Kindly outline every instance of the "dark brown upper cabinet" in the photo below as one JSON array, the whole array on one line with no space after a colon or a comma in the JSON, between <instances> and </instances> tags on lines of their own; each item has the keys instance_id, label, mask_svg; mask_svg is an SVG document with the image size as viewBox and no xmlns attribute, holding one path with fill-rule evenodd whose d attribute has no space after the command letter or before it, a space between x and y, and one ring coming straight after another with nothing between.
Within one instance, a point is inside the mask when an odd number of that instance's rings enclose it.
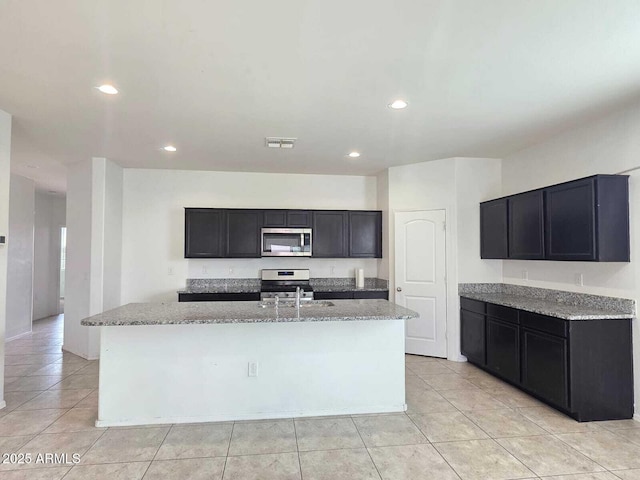
<instances>
[{"instance_id":1,"label":"dark brown upper cabinet","mask_svg":"<svg viewBox=\"0 0 640 480\"><path fill-rule=\"evenodd\" d=\"M382 212L378 211L349 211L349 257L370 258L382 258Z\"/></svg>"},{"instance_id":2,"label":"dark brown upper cabinet","mask_svg":"<svg viewBox=\"0 0 640 480\"><path fill-rule=\"evenodd\" d=\"M347 211L313 211L312 254L313 257L335 258L348 257L348 221L349 219Z\"/></svg>"},{"instance_id":3,"label":"dark brown upper cabinet","mask_svg":"<svg viewBox=\"0 0 640 480\"><path fill-rule=\"evenodd\" d=\"M543 190L538 190L508 197L508 241L509 259L544 259L544 217Z\"/></svg>"},{"instance_id":4,"label":"dark brown upper cabinet","mask_svg":"<svg viewBox=\"0 0 640 480\"><path fill-rule=\"evenodd\" d=\"M231 258L255 258L261 256L261 231L263 216L263 212L259 210L227 210L225 220L226 226L225 231L226 235L225 250L225 256Z\"/></svg>"},{"instance_id":5,"label":"dark brown upper cabinet","mask_svg":"<svg viewBox=\"0 0 640 480\"><path fill-rule=\"evenodd\" d=\"M481 258L526 259L572 261L630 262L629 215L629 198L628 175L596 175L592 176L486 202L480 203ZM503 222L506 217L506 234Z\"/></svg>"},{"instance_id":6,"label":"dark brown upper cabinet","mask_svg":"<svg viewBox=\"0 0 640 480\"><path fill-rule=\"evenodd\" d=\"M256 258L261 256L261 228L312 228L312 257L331 258L355 257L360 258L382 258L382 215L381 211L288 210L185 208L185 258Z\"/></svg>"},{"instance_id":7,"label":"dark brown upper cabinet","mask_svg":"<svg viewBox=\"0 0 640 480\"><path fill-rule=\"evenodd\" d=\"M194 208L187 208L185 211L185 250L184 254L185 258L209 258L224 257L225 254L223 246L224 240L222 232L223 226L224 210L220 209Z\"/></svg>"},{"instance_id":8,"label":"dark brown upper cabinet","mask_svg":"<svg viewBox=\"0 0 640 480\"><path fill-rule=\"evenodd\" d=\"M628 193L628 176L600 175L559 185L545 189L545 209L546 257L550 260L570 260L616 262L626 262L630 261Z\"/></svg>"},{"instance_id":9,"label":"dark brown upper cabinet","mask_svg":"<svg viewBox=\"0 0 640 480\"><path fill-rule=\"evenodd\" d=\"M308 210L264 210L264 221L263 226L271 228L311 228L312 224L312 212Z\"/></svg>"},{"instance_id":10,"label":"dark brown upper cabinet","mask_svg":"<svg viewBox=\"0 0 640 480\"><path fill-rule=\"evenodd\" d=\"M508 257L508 233L507 224L508 220L507 205L507 199L505 198L486 202L480 203L481 247L481 258L486 259L503 259Z\"/></svg>"}]
</instances>

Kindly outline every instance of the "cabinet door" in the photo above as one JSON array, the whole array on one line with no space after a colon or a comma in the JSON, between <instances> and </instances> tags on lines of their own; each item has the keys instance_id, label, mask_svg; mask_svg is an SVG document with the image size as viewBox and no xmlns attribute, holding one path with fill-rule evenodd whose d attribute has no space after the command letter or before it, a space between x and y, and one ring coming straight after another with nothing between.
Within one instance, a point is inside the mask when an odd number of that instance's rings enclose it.
<instances>
[{"instance_id":1,"label":"cabinet door","mask_svg":"<svg viewBox=\"0 0 640 480\"><path fill-rule=\"evenodd\" d=\"M485 316L480 314L464 310L461 310L461 351L470 361L481 365L485 365Z\"/></svg>"},{"instance_id":2,"label":"cabinet door","mask_svg":"<svg viewBox=\"0 0 640 480\"><path fill-rule=\"evenodd\" d=\"M543 216L543 190L537 190L535 191L512 196L508 198L508 236L509 258L518 259L544 259Z\"/></svg>"},{"instance_id":3,"label":"cabinet door","mask_svg":"<svg viewBox=\"0 0 640 480\"><path fill-rule=\"evenodd\" d=\"M305 210L287 210L287 227L292 228L311 228L312 224L312 218L311 211Z\"/></svg>"},{"instance_id":4,"label":"cabinet door","mask_svg":"<svg viewBox=\"0 0 640 480\"><path fill-rule=\"evenodd\" d=\"M263 213L258 210L226 210L226 256L232 258L261 257L260 237Z\"/></svg>"},{"instance_id":5,"label":"cabinet door","mask_svg":"<svg viewBox=\"0 0 640 480\"><path fill-rule=\"evenodd\" d=\"M595 211L595 178L589 178L545 189L545 224L546 258L550 260L582 260L587 261L596 259Z\"/></svg>"},{"instance_id":6,"label":"cabinet door","mask_svg":"<svg viewBox=\"0 0 640 480\"><path fill-rule=\"evenodd\" d=\"M271 228L286 228L287 224L287 210L265 210L264 213L263 226Z\"/></svg>"},{"instance_id":7,"label":"cabinet door","mask_svg":"<svg viewBox=\"0 0 640 480\"><path fill-rule=\"evenodd\" d=\"M374 211L367 212L355 211L349 212L349 257L357 257L382 258L382 212Z\"/></svg>"},{"instance_id":8,"label":"cabinet door","mask_svg":"<svg viewBox=\"0 0 640 480\"><path fill-rule=\"evenodd\" d=\"M312 257L338 258L347 256L347 246L348 212L344 211L313 211L312 253Z\"/></svg>"},{"instance_id":9,"label":"cabinet door","mask_svg":"<svg viewBox=\"0 0 640 480\"><path fill-rule=\"evenodd\" d=\"M504 259L508 258L507 199L499 199L486 202L480 204L480 225L481 237L480 241L481 251L481 258L486 259Z\"/></svg>"},{"instance_id":10,"label":"cabinet door","mask_svg":"<svg viewBox=\"0 0 640 480\"><path fill-rule=\"evenodd\" d=\"M562 408L568 408L568 378L567 371L568 367L567 344L566 339L527 329L522 327L521 331L522 359L522 386L552 403Z\"/></svg>"},{"instance_id":11,"label":"cabinet door","mask_svg":"<svg viewBox=\"0 0 640 480\"><path fill-rule=\"evenodd\" d=\"M487 367L499 375L513 382L520 383L519 335L519 326L501 322L487 316L486 325L486 351Z\"/></svg>"},{"instance_id":12,"label":"cabinet door","mask_svg":"<svg viewBox=\"0 0 640 480\"><path fill-rule=\"evenodd\" d=\"M187 208L185 211L185 258L211 258L224 256L222 228L223 224L223 210L215 209L197 209Z\"/></svg>"}]
</instances>

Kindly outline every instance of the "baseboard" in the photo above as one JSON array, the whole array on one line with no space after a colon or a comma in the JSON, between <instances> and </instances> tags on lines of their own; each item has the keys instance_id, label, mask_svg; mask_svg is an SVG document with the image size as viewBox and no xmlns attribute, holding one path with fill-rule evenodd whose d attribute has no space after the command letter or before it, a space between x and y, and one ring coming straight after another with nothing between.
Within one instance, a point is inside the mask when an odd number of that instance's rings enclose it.
<instances>
[{"instance_id":1,"label":"baseboard","mask_svg":"<svg viewBox=\"0 0 640 480\"><path fill-rule=\"evenodd\" d=\"M97 360L99 359L99 355L97 356L90 356L86 354L79 353L68 349L63 345L62 344L61 349L63 352L72 354L80 357L86 360L90 361Z\"/></svg>"},{"instance_id":2,"label":"baseboard","mask_svg":"<svg viewBox=\"0 0 640 480\"><path fill-rule=\"evenodd\" d=\"M447 358L447 360L457 362L467 362L467 358L465 356L461 355L454 355L453 357Z\"/></svg>"},{"instance_id":3,"label":"baseboard","mask_svg":"<svg viewBox=\"0 0 640 480\"><path fill-rule=\"evenodd\" d=\"M248 414L222 414L206 415L194 417L150 417L130 419L96 420L95 427L135 426L144 425L197 423L258 420L331 416L356 415L370 415L392 413L401 413L407 411L407 404L389 407L369 407L350 409L323 410L304 412L275 412Z\"/></svg>"},{"instance_id":4,"label":"baseboard","mask_svg":"<svg viewBox=\"0 0 640 480\"><path fill-rule=\"evenodd\" d=\"M633 415L633 420L640 422L640 414L637 414L637 413Z\"/></svg>"},{"instance_id":5,"label":"baseboard","mask_svg":"<svg viewBox=\"0 0 640 480\"><path fill-rule=\"evenodd\" d=\"M0 402L0 410L6 407L6 400L5 402L4 400Z\"/></svg>"},{"instance_id":6,"label":"baseboard","mask_svg":"<svg viewBox=\"0 0 640 480\"><path fill-rule=\"evenodd\" d=\"M25 336L30 335L32 334L32 330L27 331L29 332L24 332L24 333L13 336L5 339L5 343L10 341L18 339Z\"/></svg>"}]
</instances>

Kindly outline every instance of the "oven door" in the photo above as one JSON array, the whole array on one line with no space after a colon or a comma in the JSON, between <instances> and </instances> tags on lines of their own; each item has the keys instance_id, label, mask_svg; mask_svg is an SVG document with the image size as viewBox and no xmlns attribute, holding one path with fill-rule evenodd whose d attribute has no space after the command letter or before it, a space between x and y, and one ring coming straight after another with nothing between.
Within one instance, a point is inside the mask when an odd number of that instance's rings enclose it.
<instances>
[{"instance_id":1,"label":"oven door","mask_svg":"<svg viewBox=\"0 0 640 480\"><path fill-rule=\"evenodd\" d=\"M263 257L270 256L312 256L312 229L306 229L294 228L290 229L276 228L262 228L261 254Z\"/></svg>"}]
</instances>

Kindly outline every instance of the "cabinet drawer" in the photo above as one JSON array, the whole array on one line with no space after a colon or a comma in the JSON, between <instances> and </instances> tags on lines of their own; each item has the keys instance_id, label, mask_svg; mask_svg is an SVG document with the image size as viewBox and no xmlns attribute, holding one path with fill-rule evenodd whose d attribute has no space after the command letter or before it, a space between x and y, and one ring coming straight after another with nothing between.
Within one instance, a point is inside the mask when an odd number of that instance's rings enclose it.
<instances>
[{"instance_id":1,"label":"cabinet drawer","mask_svg":"<svg viewBox=\"0 0 640 480\"><path fill-rule=\"evenodd\" d=\"M557 318L524 311L520 311L520 325L536 330L567 338L568 334L568 322L564 320Z\"/></svg>"},{"instance_id":2,"label":"cabinet drawer","mask_svg":"<svg viewBox=\"0 0 640 480\"><path fill-rule=\"evenodd\" d=\"M201 302L224 301L260 301L260 292L254 293L207 293L185 294L179 294L179 302Z\"/></svg>"},{"instance_id":3,"label":"cabinet drawer","mask_svg":"<svg viewBox=\"0 0 640 480\"><path fill-rule=\"evenodd\" d=\"M518 323L518 310L513 308L487 303L486 306L486 313L488 316L512 323Z\"/></svg>"},{"instance_id":4,"label":"cabinet drawer","mask_svg":"<svg viewBox=\"0 0 640 480\"><path fill-rule=\"evenodd\" d=\"M314 300L324 300L345 299L353 299L354 297L353 292L349 291L338 291L334 292L314 292Z\"/></svg>"},{"instance_id":5,"label":"cabinet drawer","mask_svg":"<svg viewBox=\"0 0 640 480\"><path fill-rule=\"evenodd\" d=\"M388 300L388 290L383 291L353 291L353 299L383 299Z\"/></svg>"},{"instance_id":6,"label":"cabinet drawer","mask_svg":"<svg viewBox=\"0 0 640 480\"><path fill-rule=\"evenodd\" d=\"M485 315L486 311L486 303L481 301L474 300L463 297L460 297L460 305L461 309L469 311Z\"/></svg>"}]
</instances>

